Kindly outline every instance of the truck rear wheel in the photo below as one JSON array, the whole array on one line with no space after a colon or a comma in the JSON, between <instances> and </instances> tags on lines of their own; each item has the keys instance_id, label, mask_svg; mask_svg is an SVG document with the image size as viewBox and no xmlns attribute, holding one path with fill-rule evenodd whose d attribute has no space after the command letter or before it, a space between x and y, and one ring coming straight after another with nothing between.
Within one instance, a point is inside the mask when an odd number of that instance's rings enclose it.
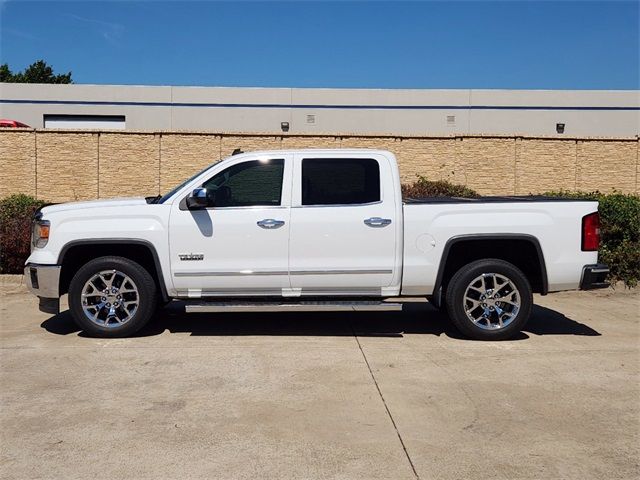
<instances>
[{"instance_id":1,"label":"truck rear wheel","mask_svg":"<svg viewBox=\"0 0 640 480\"><path fill-rule=\"evenodd\" d=\"M156 285L152 277L142 266L127 258L115 256L105 256L90 261L80 268L72 279L69 289L69 307L73 318L80 328L89 335L97 337L125 337L134 334L148 322L157 307L157 296Z\"/></svg>"},{"instance_id":2,"label":"truck rear wheel","mask_svg":"<svg viewBox=\"0 0 640 480\"><path fill-rule=\"evenodd\" d=\"M501 340L511 338L524 327L530 316L533 303L531 286L523 273L511 263L498 259L486 259L473 262L463 267L454 274L447 287L446 298L447 311L455 327L465 336L479 340Z\"/></svg>"}]
</instances>

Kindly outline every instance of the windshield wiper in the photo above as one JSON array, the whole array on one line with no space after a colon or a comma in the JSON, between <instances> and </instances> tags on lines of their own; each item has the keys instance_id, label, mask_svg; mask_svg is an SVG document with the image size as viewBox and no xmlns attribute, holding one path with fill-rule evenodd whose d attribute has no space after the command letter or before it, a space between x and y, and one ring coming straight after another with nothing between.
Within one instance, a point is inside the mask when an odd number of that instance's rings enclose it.
<instances>
[{"instance_id":1,"label":"windshield wiper","mask_svg":"<svg viewBox=\"0 0 640 480\"><path fill-rule=\"evenodd\" d=\"M153 196L145 197L146 202L149 204L156 204L162 197L162 195L156 195L158 196Z\"/></svg>"}]
</instances>

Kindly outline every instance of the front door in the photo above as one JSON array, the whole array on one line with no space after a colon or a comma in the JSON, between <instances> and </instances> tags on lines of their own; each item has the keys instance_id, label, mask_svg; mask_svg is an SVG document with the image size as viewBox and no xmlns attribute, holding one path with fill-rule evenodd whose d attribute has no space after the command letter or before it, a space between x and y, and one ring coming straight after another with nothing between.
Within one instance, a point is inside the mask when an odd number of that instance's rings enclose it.
<instances>
[{"instance_id":1,"label":"front door","mask_svg":"<svg viewBox=\"0 0 640 480\"><path fill-rule=\"evenodd\" d=\"M290 190L292 170L291 159L288 155L280 155L275 158L258 156L254 159L245 158L227 163L201 185L211 194L213 206L202 210L188 210L184 199L177 199L172 206L169 240L173 282L179 296L228 296L281 295L282 289L289 287L288 264L288 245L290 226Z\"/></svg>"}]
</instances>

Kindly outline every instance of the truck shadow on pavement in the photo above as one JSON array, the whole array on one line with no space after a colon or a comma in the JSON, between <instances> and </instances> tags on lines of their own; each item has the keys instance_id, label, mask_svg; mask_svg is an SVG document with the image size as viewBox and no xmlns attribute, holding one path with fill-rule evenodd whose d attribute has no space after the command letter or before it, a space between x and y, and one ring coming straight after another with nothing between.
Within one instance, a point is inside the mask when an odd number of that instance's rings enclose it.
<instances>
[{"instance_id":1,"label":"truck shadow on pavement","mask_svg":"<svg viewBox=\"0 0 640 480\"><path fill-rule=\"evenodd\" d=\"M158 335L167 331L173 333L189 333L195 336L348 336L401 337L405 334L445 335L455 339L463 338L451 324L446 315L427 303L406 303L402 312L316 312L294 313L246 313L186 314L182 302L174 302L162 310L135 336L140 337ZM599 336L599 332L554 310L535 305L532 316L524 330L511 340L525 340L531 335L566 335ZM80 332L67 310L44 321L40 326L51 334L66 335Z\"/></svg>"}]
</instances>

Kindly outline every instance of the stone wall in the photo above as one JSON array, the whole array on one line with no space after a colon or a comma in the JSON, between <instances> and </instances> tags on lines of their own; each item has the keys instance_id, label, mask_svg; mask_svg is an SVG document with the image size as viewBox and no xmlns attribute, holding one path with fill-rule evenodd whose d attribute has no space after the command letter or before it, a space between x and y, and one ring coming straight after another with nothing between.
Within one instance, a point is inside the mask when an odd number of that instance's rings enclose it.
<instances>
[{"instance_id":1,"label":"stone wall","mask_svg":"<svg viewBox=\"0 0 640 480\"><path fill-rule=\"evenodd\" d=\"M411 182L417 174L433 179L446 179L467 185L483 194L519 194L540 193L550 189L618 191L640 193L638 153L639 145L638 138L607 139L603 138L547 138L490 136L435 137L331 136L281 135L251 135L193 132L114 132L34 130L0 130L0 198L15 193L27 193L52 202L58 202L132 195L152 195L168 191L175 185L207 165L231 154L234 149L251 150L308 148L374 148L390 150L398 157L403 182Z\"/></svg>"}]
</instances>

